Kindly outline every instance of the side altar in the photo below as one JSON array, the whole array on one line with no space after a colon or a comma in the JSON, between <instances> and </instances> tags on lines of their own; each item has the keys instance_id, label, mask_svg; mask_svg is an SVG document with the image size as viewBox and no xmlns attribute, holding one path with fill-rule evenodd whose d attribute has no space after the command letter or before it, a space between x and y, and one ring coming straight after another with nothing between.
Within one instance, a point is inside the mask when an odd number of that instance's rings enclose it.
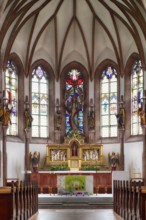
<instances>
[{"instance_id":1,"label":"side altar","mask_svg":"<svg viewBox=\"0 0 146 220\"><path fill-rule=\"evenodd\" d=\"M85 145L84 138L85 137L78 137L80 138L75 137L69 138L65 137L64 139L64 143L63 144L59 144L47 145L46 150L46 158L45 167L51 170L55 170L55 166L59 170L68 170L72 171L87 170L95 170L97 171L99 167L103 165L103 156L102 145L86 144Z\"/></svg>"}]
</instances>

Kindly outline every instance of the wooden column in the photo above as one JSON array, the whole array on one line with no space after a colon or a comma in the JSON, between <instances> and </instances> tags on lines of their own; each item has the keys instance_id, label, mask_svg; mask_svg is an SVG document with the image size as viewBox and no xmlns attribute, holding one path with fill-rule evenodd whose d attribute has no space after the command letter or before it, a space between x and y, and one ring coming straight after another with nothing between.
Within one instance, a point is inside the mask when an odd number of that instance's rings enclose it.
<instances>
[{"instance_id":1,"label":"wooden column","mask_svg":"<svg viewBox=\"0 0 146 220\"><path fill-rule=\"evenodd\" d=\"M6 144L6 135L8 127L9 126L4 126L3 124L2 129L2 151L3 165L3 186L7 185L6 184L7 172L7 159Z\"/></svg>"}]
</instances>

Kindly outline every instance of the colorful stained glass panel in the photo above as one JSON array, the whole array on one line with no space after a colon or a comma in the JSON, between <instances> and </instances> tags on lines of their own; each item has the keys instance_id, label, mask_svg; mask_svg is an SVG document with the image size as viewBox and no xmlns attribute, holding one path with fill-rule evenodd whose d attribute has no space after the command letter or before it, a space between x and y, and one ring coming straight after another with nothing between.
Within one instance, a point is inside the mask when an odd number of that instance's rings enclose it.
<instances>
[{"instance_id":1,"label":"colorful stained glass panel","mask_svg":"<svg viewBox=\"0 0 146 220\"><path fill-rule=\"evenodd\" d=\"M18 99L18 92L17 94L18 82L17 69L15 63L13 61L9 60L7 64L6 70L5 73L5 88L6 94L5 94L8 101L8 105L12 112L11 117L11 124L9 125L9 129L7 131L7 135L18 135L18 103L17 105Z\"/></svg>"},{"instance_id":2,"label":"colorful stained glass panel","mask_svg":"<svg viewBox=\"0 0 146 220\"><path fill-rule=\"evenodd\" d=\"M75 69L73 69L67 73L66 84L65 98L66 112L66 132L67 136L70 132L76 132L83 133L84 128L83 127L83 119L84 101L84 95L83 78L82 73Z\"/></svg>"},{"instance_id":3,"label":"colorful stained glass panel","mask_svg":"<svg viewBox=\"0 0 146 220\"><path fill-rule=\"evenodd\" d=\"M48 120L49 110L48 94L49 94L48 88L49 86L47 74L45 70L40 66L37 67L37 68L33 70L32 75L32 115L33 119L32 134L33 137L43 137L41 138L48 137L49 135L48 131L49 127L49 123L48 125L49 119ZM34 125L38 125L39 126L34 126Z\"/></svg>"},{"instance_id":4,"label":"colorful stained glass panel","mask_svg":"<svg viewBox=\"0 0 146 220\"><path fill-rule=\"evenodd\" d=\"M101 101L100 105L101 109L100 113L101 123L100 122L101 129L100 129L102 138L103 137L113 137L117 136L117 119L115 115L117 114L117 74L115 69L109 66L102 72L102 75L100 83L100 89Z\"/></svg>"},{"instance_id":5,"label":"colorful stained glass panel","mask_svg":"<svg viewBox=\"0 0 146 220\"><path fill-rule=\"evenodd\" d=\"M142 61L138 60L134 62L131 72L131 134L134 135L138 135L142 134L142 131L141 126L139 121L140 121L139 117L138 112L139 107L141 107L141 103L143 94L143 73L142 69L141 62Z\"/></svg>"}]
</instances>

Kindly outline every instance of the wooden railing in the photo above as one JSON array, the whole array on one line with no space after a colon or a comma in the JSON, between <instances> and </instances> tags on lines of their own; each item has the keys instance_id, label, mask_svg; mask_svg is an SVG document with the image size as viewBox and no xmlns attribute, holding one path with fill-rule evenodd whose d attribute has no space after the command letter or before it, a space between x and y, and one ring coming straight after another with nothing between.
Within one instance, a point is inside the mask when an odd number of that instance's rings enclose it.
<instances>
[{"instance_id":1,"label":"wooden railing","mask_svg":"<svg viewBox=\"0 0 146 220\"><path fill-rule=\"evenodd\" d=\"M38 187L36 183L28 183L20 182L16 181L18 182L12 182L8 184L9 186L4 187L0 187L0 219L5 220L27 220L38 211Z\"/></svg>"},{"instance_id":2,"label":"wooden railing","mask_svg":"<svg viewBox=\"0 0 146 220\"><path fill-rule=\"evenodd\" d=\"M114 211L119 215L125 220L146 220L146 205L145 207L146 199L146 186L142 186L142 182L141 181L137 182L122 181L114 181L113 184L113 193L114 207Z\"/></svg>"}]
</instances>

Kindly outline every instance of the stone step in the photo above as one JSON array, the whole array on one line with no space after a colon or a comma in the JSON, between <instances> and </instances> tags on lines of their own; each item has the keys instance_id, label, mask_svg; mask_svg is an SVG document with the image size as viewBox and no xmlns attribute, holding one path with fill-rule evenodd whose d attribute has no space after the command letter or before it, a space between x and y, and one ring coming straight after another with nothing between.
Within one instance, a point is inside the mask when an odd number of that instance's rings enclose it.
<instances>
[{"instance_id":1,"label":"stone step","mask_svg":"<svg viewBox=\"0 0 146 220\"><path fill-rule=\"evenodd\" d=\"M77 208L84 207L105 208L112 208L113 206L113 198L111 197L105 197L107 196L101 197L96 197L98 196L92 197L88 196L84 197L85 196L79 197L69 196L51 196L45 197L47 196L42 196L38 198L38 203L39 207L72 207Z\"/></svg>"}]
</instances>

